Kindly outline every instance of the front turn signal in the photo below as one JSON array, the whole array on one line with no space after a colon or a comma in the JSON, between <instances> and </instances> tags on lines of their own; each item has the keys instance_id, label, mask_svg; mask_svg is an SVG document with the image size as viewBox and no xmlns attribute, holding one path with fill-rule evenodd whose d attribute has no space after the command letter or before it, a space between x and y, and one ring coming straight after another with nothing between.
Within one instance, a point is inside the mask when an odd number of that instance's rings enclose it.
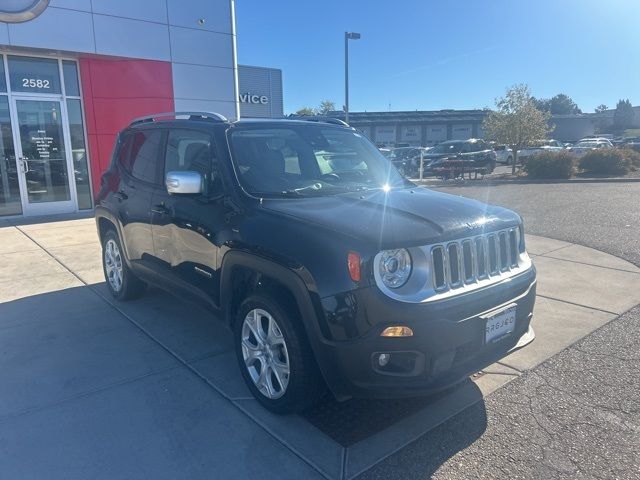
<instances>
[{"instance_id":1,"label":"front turn signal","mask_svg":"<svg viewBox=\"0 0 640 480\"><path fill-rule=\"evenodd\" d=\"M380 336L385 337L409 337L413 336L413 330L406 326L392 326L384 329Z\"/></svg>"},{"instance_id":2,"label":"front turn signal","mask_svg":"<svg viewBox=\"0 0 640 480\"><path fill-rule=\"evenodd\" d=\"M350 276L353 281L358 282L361 280L361 259L359 254L355 252L349 251L347 259L347 264Z\"/></svg>"}]
</instances>

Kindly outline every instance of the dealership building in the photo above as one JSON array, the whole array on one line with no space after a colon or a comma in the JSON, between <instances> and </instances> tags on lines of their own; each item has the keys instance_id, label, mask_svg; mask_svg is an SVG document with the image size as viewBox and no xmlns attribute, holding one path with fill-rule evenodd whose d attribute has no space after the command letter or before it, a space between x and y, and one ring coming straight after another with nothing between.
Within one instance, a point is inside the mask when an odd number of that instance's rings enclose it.
<instances>
[{"instance_id":1,"label":"dealership building","mask_svg":"<svg viewBox=\"0 0 640 480\"><path fill-rule=\"evenodd\" d=\"M349 112L349 124L361 131L377 145L392 146L399 144L407 144L413 146L430 146L447 140L458 139L479 138L483 137L482 122L487 112L483 110L441 110L437 111L400 111L378 112ZM328 115L344 120L344 112L336 111Z\"/></svg>"},{"instance_id":2,"label":"dealership building","mask_svg":"<svg viewBox=\"0 0 640 480\"><path fill-rule=\"evenodd\" d=\"M256 114L280 113L282 99L268 88L281 82L281 74L265 69L267 75L248 75L245 90L239 90L235 46L234 2L230 0L13 0L0 3L0 216L36 215L73 212L91 208L100 183L100 177L109 164L116 134L136 117L154 113L172 111L216 111L230 118L238 118L241 106L238 95L249 94L249 100L241 105Z\"/></svg>"},{"instance_id":3,"label":"dealership building","mask_svg":"<svg viewBox=\"0 0 640 480\"><path fill-rule=\"evenodd\" d=\"M482 123L489 110L472 110L406 111L370 112L349 112L349 124L362 132L376 144L382 146L408 145L413 146L431 146L446 140L462 140L470 138L484 138ZM614 109L598 113L590 113L553 115L549 122L553 129L551 135L555 139L565 142L574 142L614 124ZM640 107L634 107L633 126L640 126ZM341 111L335 111L328 115L344 120L346 115Z\"/></svg>"}]
</instances>

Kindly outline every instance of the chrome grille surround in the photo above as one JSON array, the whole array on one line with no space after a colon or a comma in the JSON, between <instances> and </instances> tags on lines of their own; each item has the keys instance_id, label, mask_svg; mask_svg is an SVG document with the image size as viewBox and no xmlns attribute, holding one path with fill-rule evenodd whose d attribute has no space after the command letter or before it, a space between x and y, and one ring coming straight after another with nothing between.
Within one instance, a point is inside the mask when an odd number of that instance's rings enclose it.
<instances>
[{"instance_id":1,"label":"chrome grille surround","mask_svg":"<svg viewBox=\"0 0 640 480\"><path fill-rule=\"evenodd\" d=\"M500 282L532 268L532 262L526 251L521 227L517 226L501 230L425 246L408 248L413 265L412 275L403 287L396 289L387 288L373 269L377 287L388 296L396 300L411 303L419 303L435 301L465 293ZM374 265L378 264L381 252L374 259Z\"/></svg>"}]
</instances>

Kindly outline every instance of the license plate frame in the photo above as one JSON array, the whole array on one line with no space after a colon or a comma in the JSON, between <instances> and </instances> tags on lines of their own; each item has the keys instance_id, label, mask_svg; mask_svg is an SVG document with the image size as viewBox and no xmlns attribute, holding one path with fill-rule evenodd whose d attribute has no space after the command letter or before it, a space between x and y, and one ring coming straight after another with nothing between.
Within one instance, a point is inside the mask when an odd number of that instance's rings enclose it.
<instances>
[{"instance_id":1,"label":"license plate frame","mask_svg":"<svg viewBox=\"0 0 640 480\"><path fill-rule=\"evenodd\" d=\"M484 322L484 340L485 344L491 344L499 341L509 336L515 330L517 305L515 303L491 312L481 317Z\"/></svg>"}]
</instances>

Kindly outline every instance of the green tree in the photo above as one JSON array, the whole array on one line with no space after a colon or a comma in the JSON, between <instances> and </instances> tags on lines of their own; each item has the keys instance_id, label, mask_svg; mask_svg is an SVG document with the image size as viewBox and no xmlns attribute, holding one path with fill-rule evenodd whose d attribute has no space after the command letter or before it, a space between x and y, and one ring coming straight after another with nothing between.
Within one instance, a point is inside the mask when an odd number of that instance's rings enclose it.
<instances>
[{"instance_id":1,"label":"green tree","mask_svg":"<svg viewBox=\"0 0 640 480\"><path fill-rule=\"evenodd\" d=\"M318 114L325 115L332 111L336 110L335 102L328 100L323 100L320 104L319 108L317 110Z\"/></svg>"},{"instance_id":2,"label":"green tree","mask_svg":"<svg viewBox=\"0 0 640 480\"><path fill-rule=\"evenodd\" d=\"M582 113L581 109L578 106L568 95L561 93L549 99L542 99L532 98L535 105L539 110L555 115L570 114L577 114Z\"/></svg>"},{"instance_id":3,"label":"green tree","mask_svg":"<svg viewBox=\"0 0 640 480\"><path fill-rule=\"evenodd\" d=\"M595 113L601 113L607 110L609 110L608 109L607 105L603 104L599 104L595 109Z\"/></svg>"},{"instance_id":4,"label":"green tree","mask_svg":"<svg viewBox=\"0 0 640 480\"><path fill-rule=\"evenodd\" d=\"M317 114L317 113L315 109L310 107L303 107L295 112L296 115L305 116L313 116Z\"/></svg>"},{"instance_id":5,"label":"green tree","mask_svg":"<svg viewBox=\"0 0 640 480\"><path fill-rule=\"evenodd\" d=\"M549 125L550 114L537 108L535 101L532 97L528 85L520 84L507 89L505 96L496 100L496 110L490 112L485 118L483 125L483 129L487 137L503 144L509 145L513 151L513 160L512 173L515 173L518 152L524 148L540 140L545 139L552 130Z\"/></svg>"},{"instance_id":6,"label":"green tree","mask_svg":"<svg viewBox=\"0 0 640 480\"><path fill-rule=\"evenodd\" d=\"M634 113L631 102L627 99L622 99L617 102L616 109L614 113L614 127L618 129L624 129L632 127L634 117Z\"/></svg>"}]
</instances>

